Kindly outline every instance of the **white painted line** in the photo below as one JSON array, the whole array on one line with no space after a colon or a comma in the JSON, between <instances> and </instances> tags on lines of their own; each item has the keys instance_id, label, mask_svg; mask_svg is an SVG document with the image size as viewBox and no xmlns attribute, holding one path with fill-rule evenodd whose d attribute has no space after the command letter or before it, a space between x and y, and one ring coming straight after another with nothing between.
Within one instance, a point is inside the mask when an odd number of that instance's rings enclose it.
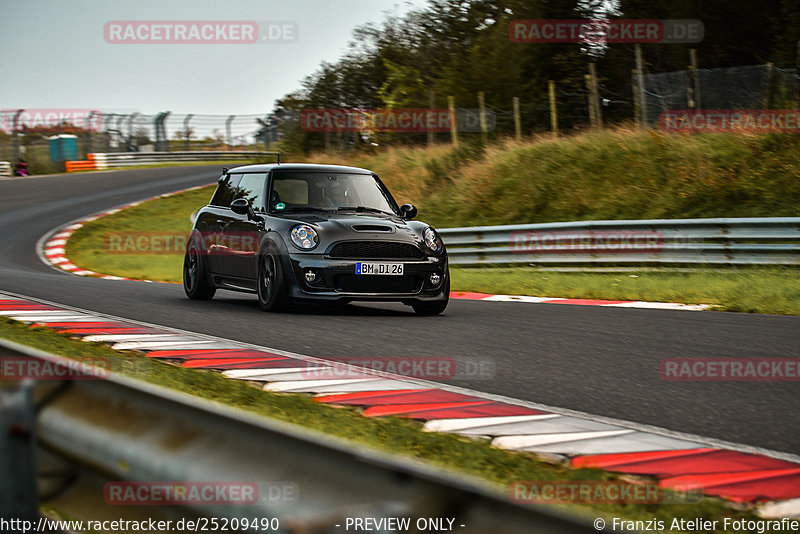
<instances>
[{"instance_id":1,"label":"white painted line","mask_svg":"<svg viewBox=\"0 0 800 534\"><path fill-rule=\"evenodd\" d=\"M517 295L494 295L480 300L484 301L505 302L518 302L537 303L541 303L552 300L559 300L555 297L541 297Z\"/></svg>"},{"instance_id":2,"label":"white painted line","mask_svg":"<svg viewBox=\"0 0 800 534\"><path fill-rule=\"evenodd\" d=\"M279 382L266 384L263 389L268 391L279 392L312 392L317 391L328 386L341 386L367 382L371 382L374 380L366 379L338 379L336 380L306 380Z\"/></svg>"},{"instance_id":3,"label":"white painted line","mask_svg":"<svg viewBox=\"0 0 800 534\"><path fill-rule=\"evenodd\" d=\"M458 432L462 430L494 425L532 421L562 417L556 414L544 414L540 415L507 416L485 417L480 417L456 419L440 419L427 421L423 427L423 431L438 432Z\"/></svg>"},{"instance_id":4,"label":"white painted line","mask_svg":"<svg viewBox=\"0 0 800 534\"><path fill-rule=\"evenodd\" d=\"M224 376L235 379L249 379L258 380L258 377L267 377L270 375L286 373L295 373L304 371L308 371L309 367L289 367L285 368L276 368L254 369L240 369L228 370L221 372Z\"/></svg>"},{"instance_id":5,"label":"white painted line","mask_svg":"<svg viewBox=\"0 0 800 534\"><path fill-rule=\"evenodd\" d=\"M523 447L519 450L572 455L584 455L657 451L700 448L703 446L698 442L678 440L654 434L641 432L627 432L621 435L604 437L597 439L588 438L566 442L535 445L528 447Z\"/></svg>"},{"instance_id":6,"label":"white painted line","mask_svg":"<svg viewBox=\"0 0 800 534\"><path fill-rule=\"evenodd\" d=\"M329 388L318 390L318 394L327 396L332 395L353 393L404 390L411 389L418 389L420 385L415 383L389 379L375 379L348 385L333 386Z\"/></svg>"},{"instance_id":7,"label":"white painted line","mask_svg":"<svg viewBox=\"0 0 800 534\"><path fill-rule=\"evenodd\" d=\"M139 342L123 342L112 345L112 349L117 350L159 350L163 349L172 350L180 350L184 348L190 349L197 348L224 348L237 348L233 346L227 345L223 347L218 347L221 343L213 341L199 340L187 341L163 342L157 341L149 342L145 341ZM205 345L202 347L197 347L200 345Z\"/></svg>"},{"instance_id":8,"label":"white painted line","mask_svg":"<svg viewBox=\"0 0 800 534\"><path fill-rule=\"evenodd\" d=\"M57 315L74 315L74 312L65 311L57 310L42 310L0 309L0 315L30 316Z\"/></svg>"},{"instance_id":9,"label":"white painted line","mask_svg":"<svg viewBox=\"0 0 800 534\"><path fill-rule=\"evenodd\" d=\"M62 246L66 244L67 240L66 238L59 238L57 239L53 239L48 242L46 246L46 249L53 249L51 248L58 245Z\"/></svg>"},{"instance_id":10,"label":"white painted line","mask_svg":"<svg viewBox=\"0 0 800 534\"><path fill-rule=\"evenodd\" d=\"M471 429L462 429L457 432L466 435L485 435L494 436L527 435L564 434L579 432L592 432L605 431L628 430L621 427L598 422L587 419L564 416L553 418L483 426Z\"/></svg>"},{"instance_id":11,"label":"white painted line","mask_svg":"<svg viewBox=\"0 0 800 534\"><path fill-rule=\"evenodd\" d=\"M23 316L13 315L9 316L11 319L23 322L64 322L89 318L88 316L82 315L53 315L31 316L27 315Z\"/></svg>"},{"instance_id":12,"label":"white painted line","mask_svg":"<svg viewBox=\"0 0 800 534\"><path fill-rule=\"evenodd\" d=\"M634 302L630 302L614 304L603 304L600 306L607 307L634 308L650 309L673 310L698 311L703 311L709 309L709 305L702 304L696 305L677 303L647 302L645 301L638 301Z\"/></svg>"},{"instance_id":13,"label":"white painted line","mask_svg":"<svg viewBox=\"0 0 800 534\"><path fill-rule=\"evenodd\" d=\"M633 430L623 429L619 430L588 432L578 432L555 434L531 435L520 435L499 437L493 440L492 444L500 448L514 450L535 450L539 446L555 444L563 444L574 441L593 440L600 438L605 438L619 436L633 433Z\"/></svg>"},{"instance_id":14,"label":"white painted line","mask_svg":"<svg viewBox=\"0 0 800 534\"><path fill-rule=\"evenodd\" d=\"M190 340L185 336L181 336L178 334L99 334L95 335L90 335L82 337L82 340L88 342L99 342L114 341L118 342L127 341L156 341L161 340L166 341L175 340L173 341Z\"/></svg>"}]
</instances>

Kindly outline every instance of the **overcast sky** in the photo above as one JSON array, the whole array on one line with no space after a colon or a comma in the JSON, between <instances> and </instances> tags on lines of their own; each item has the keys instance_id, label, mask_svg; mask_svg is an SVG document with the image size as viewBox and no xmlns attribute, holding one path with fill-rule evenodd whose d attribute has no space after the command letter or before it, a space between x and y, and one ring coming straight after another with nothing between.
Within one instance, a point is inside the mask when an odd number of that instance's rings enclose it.
<instances>
[{"instance_id":1,"label":"overcast sky","mask_svg":"<svg viewBox=\"0 0 800 534\"><path fill-rule=\"evenodd\" d=\"M152 113L169 110L176 114L265 114L271 110L276 99L297 88L301 79L316 70L321 61L335 61L346 49L354 28L367 22L381 22L388 12L403 14L413 7L424 5L426 0L225 0L67 0L0 0L0 47L2 51L4 80L0 93L0 108L88 108L109 111ZM263 31L268 31L267 21L279 21L297 29L295 41L279 44L110 44L104 33L104 26L111 21L258 21Z\"/></svg>"}]
</instances>

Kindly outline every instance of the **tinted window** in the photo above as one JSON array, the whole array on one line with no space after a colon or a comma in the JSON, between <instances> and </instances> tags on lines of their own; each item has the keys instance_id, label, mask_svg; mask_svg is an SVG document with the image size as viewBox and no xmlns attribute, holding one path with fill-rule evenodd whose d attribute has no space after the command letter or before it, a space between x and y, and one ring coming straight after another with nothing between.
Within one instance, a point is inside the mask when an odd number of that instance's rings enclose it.
<instances>
[{"instance_id":1,"label":"tinted window","mask_svg":"<svg viewBox=\"0 0 800 534\"><path fill-rule=\"evenodd\" d=\"M246 198L250 203L254 210L259 211L263 211L264 207L263 199L266 181L267 173L259 173L255 174L244 174L238 185L235 189L233 199Z\"/></svg>"},{"instance_id":2,"label":"tinted window","mask_svg":"<svg viewBox=\"0 0 800 534\"><path fill-rule=\"evenodd\" d=\"M274 174L270 207L273 212L286 210L310 208L334 211L344 209L361 207L375 209L389 213L396 213L395 202L374 176L365 174L314 172L281 172Z\"/></svg>"},{"instance_id":3,"label":"tinted window","mask_svg":"<svg viewBox=\"0 0 800 534\"><path fill-rule=\"evenodd\" d=\"M229 174L222 179L219 183L216 191L210 203L210 205L228 208L234 197L234 191L242 177L242 174Z\"/></svg>"}]
</instances>

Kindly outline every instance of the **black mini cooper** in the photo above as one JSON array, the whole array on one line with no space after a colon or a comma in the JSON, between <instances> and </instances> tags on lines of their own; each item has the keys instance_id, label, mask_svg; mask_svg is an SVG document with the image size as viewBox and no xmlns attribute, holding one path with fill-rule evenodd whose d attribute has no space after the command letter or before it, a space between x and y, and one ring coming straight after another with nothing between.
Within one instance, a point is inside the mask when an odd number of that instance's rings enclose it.
<instances>
[{"instance_id":1,"label":"black mini cooper","mask_svg":"<svg viewBox=\"0 0 800 534\"><path fill-rule=\"evenodd\" d=\"M438 233L429 225L413 220L417 210L411 203L399 206L375 173L365 169L341 166L304 164L267 164L244 166L224 171L209 205L199 210L187 245L183 274L185 292L190 299L211 299L218 288L255 293L263 310L279 310L292 301L399 301L411 306L418 314L431 315L442 313L448 304L450 283L446 249Z\"/></svg>"}]
</instances>

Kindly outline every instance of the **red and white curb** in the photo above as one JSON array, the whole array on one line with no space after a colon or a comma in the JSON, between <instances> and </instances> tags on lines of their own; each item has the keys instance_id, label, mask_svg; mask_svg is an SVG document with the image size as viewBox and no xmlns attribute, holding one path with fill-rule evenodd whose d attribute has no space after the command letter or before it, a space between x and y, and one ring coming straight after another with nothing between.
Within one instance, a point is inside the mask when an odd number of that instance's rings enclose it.
<instances>
[{"instance_id":1,"label":"red and white curb","mask_svg":"<svg viewBox=\"0 0 800 534\"><path fill-rule=\"evenodd\" d=\"M153 282L149 280L139 280L99 273L76 266L66 255L65 248L67 242L74 232L86 224L105 216L114 214L125 209L139 205L148 201L163 198L206 187L210 184L183 189L119 206L112 209L96 213L87 217L76 220L50 231L41 238L36 246L38 256L46 264L58 269L80 276L100 278L110 280L119 280Z\"/></svg>"},{"instance_id":2,"label":"red and white curb","mask_svg":"<svg viewBox=\"0 0 800 534\"><path fill-rule=\"evenodd\" d=\"M554 304L584 305L610 307L641 308L671 310L702 311L711 308L705 304L691 304L656 302L589 299L549 297L542 297L515 295L489 294L470 292L451 292L451 298L470 300L477 300L495 302L518 302Z\"/></svg>"},{"instance_id":3,"label":"red and white curb","mask_svg":"<svg viewBox=\"0 0 800 534\"><path fill-rule=\"evenodd\" d=\"M307 356L91 312L11 294L0 294L0 315L32 325L51 328L91 342L106 342L115 350L144 351L145 357L179 362L182 367L215 370L230 378L260 383L263 390L312 394L317 402L360 407L366 417L397 416L423 421L425 431L446 432L489 439L494 446L509 450L535 453L557 458L576 468L590 467L627 474L654 477L662 488L698 490L737 503L751 503L763 517L800 517L800 456L754 448L537 404L428 381L341 364ZM325 373L335 366L348 368L347 378L339 378L336 372Z\"/></svg>"},{"instance_id":4,"label":"red and white curb","mask_svg":"<svg viewBox=\"0 0 800 534\"><path fill-rule=\"evenodd\" d=\"M98 273L77 266L65 255L65 245L74 232L87 223L154 199L166 197L208 186L197 186L120 206L70 223L54 230L44 236L37 245L37 252L42 261L56 268L76 275L100 278L110 280L122 280L133 281L134 279ZM705 311L711 306L703 304L690 304L655 302L587 299L491 294L472 292L453 291L449 296L454 299L487 301L492 302L518 302L548 304L561 304L669 310ZM137 280L147 282L152 280Z\"/></svg>"}]
</instances>

